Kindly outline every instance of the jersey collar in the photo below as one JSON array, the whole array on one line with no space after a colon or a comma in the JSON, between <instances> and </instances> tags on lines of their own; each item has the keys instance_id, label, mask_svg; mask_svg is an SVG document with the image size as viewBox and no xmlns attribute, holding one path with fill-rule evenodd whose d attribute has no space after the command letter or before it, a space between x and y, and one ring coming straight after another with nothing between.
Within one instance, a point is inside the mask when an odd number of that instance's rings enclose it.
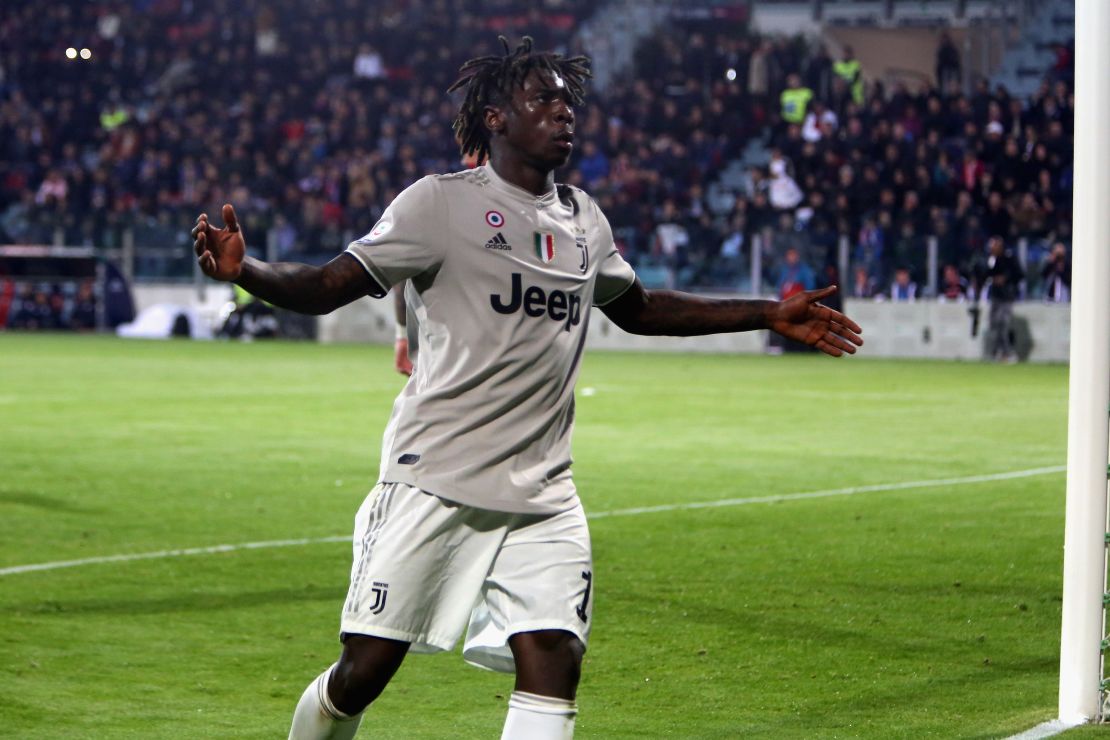
<instances>
[{"instance_id":1,"label":"jersey collar","mask_svg":"<svg viewBox=\"0 0 1110 740\"><path fill-rule=\"evenodd\" d=\"M542 208L554 205L558 202L557 191L554 185L548 192L538 196L503 179L496 173L492 166L487 163L479 168L483 171L488 180L495 189L518 201L538 208Z\"/></svg>"}]
</instances>

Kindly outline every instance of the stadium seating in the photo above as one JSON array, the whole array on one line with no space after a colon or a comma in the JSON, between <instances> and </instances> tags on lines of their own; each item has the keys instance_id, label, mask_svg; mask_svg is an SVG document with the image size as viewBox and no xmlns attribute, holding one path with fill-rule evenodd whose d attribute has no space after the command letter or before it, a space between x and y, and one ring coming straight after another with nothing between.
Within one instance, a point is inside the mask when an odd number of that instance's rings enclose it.
<instances>
[{"instance_id":1,"label":"stadium seating","mask_svg":"<svg viewBox=\"0 0 1110 740\"><path fill-rule=\"evenodd\" d=\"M585 0L433 0L387 4L390 10L369 15L353 0L325 4L160 0L40 4L17 0L6 4L0 38L0 243L55 244L111 249L132 240L139 277L173 279L191 274L187 232L197 214L234 201L255 249L272 257L320 262L370 226L395 194L425 173L460 167L450 127L456 103L444 94L462 60L494 51L498 33L535 35L538 45L570 53L584 50L578 35L599 5ZM1013 245L1025 239L1033 262L1055 241L1070 242L1072 102L1069 60L1061 51L1034 94L1023 100L983 83L966 95L943 96L936 89L871 86L862 105L830 73L831 60L801 38L760 39L749 31L742 11L709 3L698 13L684 3L637 45L630 69L604 71L605 87L595 91L579 118L580 145L563 179L588 189L605 208L625 255L656 282L681 287L733 290L751 287L750 250L757 241L763 247L762 285L773 287L772 277L786 248L795 245L819 276L847 238L854 268L862 265L880 290L903 265L923 281L927 240L936 237L940 259L971 276L987 236L998 231ZM826 126L791 127L780 120L779 94L791 72L816 91ZM768 160L774 149L801 193L800 204L775 210ZM64 37L91 57L66 56Z\"/></svg>"}]
</instances>

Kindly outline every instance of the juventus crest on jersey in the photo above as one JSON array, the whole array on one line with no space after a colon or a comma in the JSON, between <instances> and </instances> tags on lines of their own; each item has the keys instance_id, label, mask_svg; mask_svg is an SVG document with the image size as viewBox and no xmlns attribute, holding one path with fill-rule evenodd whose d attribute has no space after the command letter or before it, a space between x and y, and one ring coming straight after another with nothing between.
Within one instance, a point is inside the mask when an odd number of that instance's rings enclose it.
<instances>
[{"instance_id":1,"label":"juventus crest on jersey","mask_svg":"<svg viewBox=\"0 0 1110 740\"><path fill-rule=\"evenodd\" d=\"M425 177L401 193L370 232L347 247L385 291L405 278L411 280L406 296L419 321L421 355L414 375L396 400L383 443L380 480L409 484L442 497L482 508L514 512L551 513L575 506L577 498L570 474L570 444L574 411L573 391L585 338L589 307L612 301L634 283L634 272L615 249L609 224L594 202L579 189L562 186L539 197L503 180L488 165L459 173Z\"/></svg>"}]
</instances>

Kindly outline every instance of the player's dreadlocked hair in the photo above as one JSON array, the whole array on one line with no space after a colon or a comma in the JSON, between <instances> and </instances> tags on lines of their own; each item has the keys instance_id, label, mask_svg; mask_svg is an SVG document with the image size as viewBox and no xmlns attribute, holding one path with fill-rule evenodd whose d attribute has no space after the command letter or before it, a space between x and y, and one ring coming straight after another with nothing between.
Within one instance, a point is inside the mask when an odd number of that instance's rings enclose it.
<instances>
[{"instance_id":1,"label":"player's dreadlocked hair","mask_svg":"<svg viewBox=\"0 0 1110 740\"><path fill-rule=\"evenodd\" d=\"M529 73L538 69L552 72L562 78L574 105L581 105L584 98L584 81L592 76L589 59L584 56L565 58L555 52L532 52L533 39L525 35L515 51L511 51L506 36L498 36L505 52L503 56L493 55L478 57L465 62L460 68L458 80L448 89L448 93L465 87L465 98L452 125L463 156L474 154L481 163L489 154L489 133L483 122L485 106L490 105L502 105L511 97L513 86L522 86Z\"/></svg>"}]
</instances>

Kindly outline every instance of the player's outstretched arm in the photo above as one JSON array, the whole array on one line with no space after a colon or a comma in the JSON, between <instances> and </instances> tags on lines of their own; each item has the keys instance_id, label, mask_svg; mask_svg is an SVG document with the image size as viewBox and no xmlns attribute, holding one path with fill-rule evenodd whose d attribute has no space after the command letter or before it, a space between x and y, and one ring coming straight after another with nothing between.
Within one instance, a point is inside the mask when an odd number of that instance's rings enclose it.
<instances>
[{"instance_id":1,"label":"player's outstretched arm","mask_svg":"<svg viewBox=\"0 0 1110 740\"><path fill-rule=\"evenodd\" d=\"M385 293L352 256L343 253L322 267L296 263L268 263L246 256L244 240L233 207L226 203L221 211L226 228L216 230L208 221L207 214L201 214L192 232L197 260L203 272L214 279L235 282L257 297L279 307L307 314L325 314L368 294L379 295Z\"/></svg>"},{"instance_id":2,"label":"player's outstretched arm","mask_svg":"<svg viewBox=\"0 0 1110 740\"><path fill-rule=\"evenodd\" d=\"M843 314L820 304L821 299L833 294L838 288L832 286L819 290L802 292L784 301L707 298L669 290L646 290L638 280L617 299L602 307L602 311L623 330L635 334L687 336L769 329L791 339L805 343L835 357L854 353L863 343L861 327Z\"/></svg>"}]
</instances>

